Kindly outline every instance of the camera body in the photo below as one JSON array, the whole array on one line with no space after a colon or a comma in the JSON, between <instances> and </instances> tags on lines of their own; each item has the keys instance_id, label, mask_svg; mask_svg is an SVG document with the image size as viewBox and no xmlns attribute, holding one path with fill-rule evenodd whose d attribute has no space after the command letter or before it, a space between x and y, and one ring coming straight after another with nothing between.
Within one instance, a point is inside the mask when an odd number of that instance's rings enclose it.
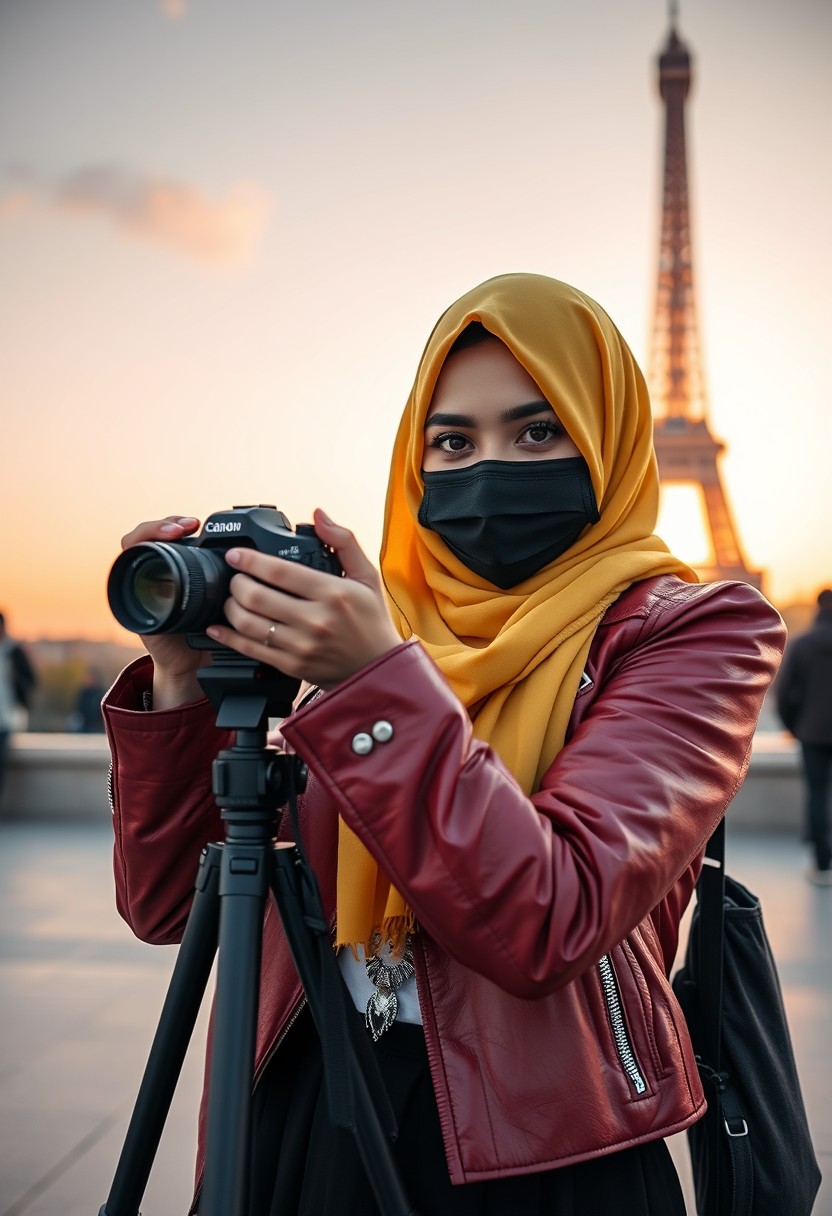
<instances>
[{"instance_id":1,"label":"camera body","mask_svg":"<svg viewBox=\"0 0 832 1216\"><path fill-rule=\"evenodd\" d=\"M145 542L131 547L118 556L109 574L107 593L111 612L123 627L138 634L186 633L189 644L196 649L215 649L217 645L203 634L210 625L226 623L223 608L234 572L224 559L227 552L234 547L248 547L265 554L300 563L338 577L342 572L334 552L320 541L312 524L300 524L294 531L286 516L272 505L237 506L208 516L200 534L174 542Z\"/></svg>"}]
</instances>

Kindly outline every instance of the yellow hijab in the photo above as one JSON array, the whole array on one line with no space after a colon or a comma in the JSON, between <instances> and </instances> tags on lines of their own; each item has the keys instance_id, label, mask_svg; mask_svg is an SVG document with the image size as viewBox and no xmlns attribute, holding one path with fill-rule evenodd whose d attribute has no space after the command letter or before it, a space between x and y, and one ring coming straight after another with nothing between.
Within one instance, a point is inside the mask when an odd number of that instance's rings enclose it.
<instances>
[{"instance_id":1,"label":"yellow hijab","mask_svg":"<svg viewBox=\"0 0 832 1216\"><path fill-rule=\"evenodd\" d=\"M652 440L652 419L645 381L626 343L600 305L567 284L539 275L509 274L486 281L458 300L441 316L425 348L395 441L386 504L381 569L393 621L403 638L417 637L471 715L475 735L491 744L526 793L535 791L561 747L593 635L605 611L632 582L668 572L694 583L698 579L653 533L658 511L659 478ZM437 533L421 527L416 520L423 493L421 469L424 425L436 382L449 349L462 330L474 320L501 339L535 381L588 464L600 516L562 556L516 587L501 591L472 572L451 553ZM365 942L378 924L395 942L412 923L411 911L358 839L340 823L337 910L339 944Z\"/></svg>"}]
</instances>

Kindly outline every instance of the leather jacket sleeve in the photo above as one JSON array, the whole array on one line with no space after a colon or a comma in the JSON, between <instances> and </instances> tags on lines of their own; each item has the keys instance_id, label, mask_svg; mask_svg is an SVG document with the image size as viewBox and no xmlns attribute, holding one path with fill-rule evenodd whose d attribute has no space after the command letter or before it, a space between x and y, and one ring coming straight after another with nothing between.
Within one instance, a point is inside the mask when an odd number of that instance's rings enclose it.
<instances>
[{"instance_id":1,"label":"leather jacket sleeve","mask_svg":"<svg viewBox=\"0 0 832 1216\"><path fill-rule=\"evenodd\" d=\"M762 596L743 583L694 587L664 578L652 594L639 596L629 609L627 592L600 623L588 672L595 691L575 707L568 740L535 794L528 798L489 747L474 737L466 712L417 643L403 644L287 720L282 731L332 797L340 813L406 897L426 931L450 954L517 997L540 997L570 982L641 922L692 867L744 776L759 710L784 646L783 622ZM356 734L371 735L379 720L392 725L392 736L361 755L351 745Z\"/></svg>"},{"instance_id":2,"label":"leather jacket sleeve","mask_svg":"<svg viewBox=\"0 0 832 1216\"><path fill-rule=\"evenodd\" d=\"M211 763L217 751L230 742L230 735L216 728L216 714L207 699L164 711L143 713L142 696L152 686L152 661L149 657L138 660L123 671L102 704L112 759L112 808L114 820L114 869L117 909L140 939L159 945L180 941L191 904L200 853L207 841L222 838L224 834L211 783Z\"/></svg>"}]
</instances>

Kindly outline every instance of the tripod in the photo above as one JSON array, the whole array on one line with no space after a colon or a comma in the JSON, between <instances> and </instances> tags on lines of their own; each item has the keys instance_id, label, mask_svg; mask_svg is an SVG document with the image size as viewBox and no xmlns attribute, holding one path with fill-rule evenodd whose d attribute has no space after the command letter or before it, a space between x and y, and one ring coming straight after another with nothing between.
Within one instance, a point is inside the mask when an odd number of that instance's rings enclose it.
<instances>
[{"instance_id":1,"label":"tripod","mask_svg":"<svg viewBox=\"0 0 832 1216\"><path fill-rule=\"evenodd\" d=\"M213 652L212 667L199 669L198 680L218 711L217 726L236 731L234 745L218 754L213 767L213 791L226 826L226 842L210 844L202 851L190 914L108 1198L98 1216L140 1216L139 1209L216 953L218 960L206 1143L206 1164L199 1208L200 1216L246 1216L248 1203L251 1104L264 909L270 891L275 901L322 1045L325 1082L331 1123L351 1131L380 1211L391 1216L414 1216L389 1148L397 1128L367 1036L344 1003L346 996L313 873L304 855L298 827L295 796L305 785L305 769L297 759L266 746L268 718L287 716L299 685L275 670L228 652ZM280 848L274 841L279 807L289 800L296 844Z\"/></svg>"}]
</instances>

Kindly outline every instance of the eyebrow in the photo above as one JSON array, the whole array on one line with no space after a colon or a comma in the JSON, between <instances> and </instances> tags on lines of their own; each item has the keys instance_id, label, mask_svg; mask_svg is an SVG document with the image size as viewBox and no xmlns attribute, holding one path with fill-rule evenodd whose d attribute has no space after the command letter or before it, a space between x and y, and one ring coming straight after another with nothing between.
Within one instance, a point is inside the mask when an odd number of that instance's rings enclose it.
<instances>
[{"instance_id":1,"label":"eyebrow","mask_svg":"<svg viewBox=\"0 0 832 1216\"><path fill-rule=\"evenodd\" d=\"M545 412L555 413L548 401L541 399L510 407L500 413L499 422L509 423ZM476 427L477 421L472 415L436 412L426 420L425 426L458 426L470 428Z\"/></svg>"}]
</instances>

